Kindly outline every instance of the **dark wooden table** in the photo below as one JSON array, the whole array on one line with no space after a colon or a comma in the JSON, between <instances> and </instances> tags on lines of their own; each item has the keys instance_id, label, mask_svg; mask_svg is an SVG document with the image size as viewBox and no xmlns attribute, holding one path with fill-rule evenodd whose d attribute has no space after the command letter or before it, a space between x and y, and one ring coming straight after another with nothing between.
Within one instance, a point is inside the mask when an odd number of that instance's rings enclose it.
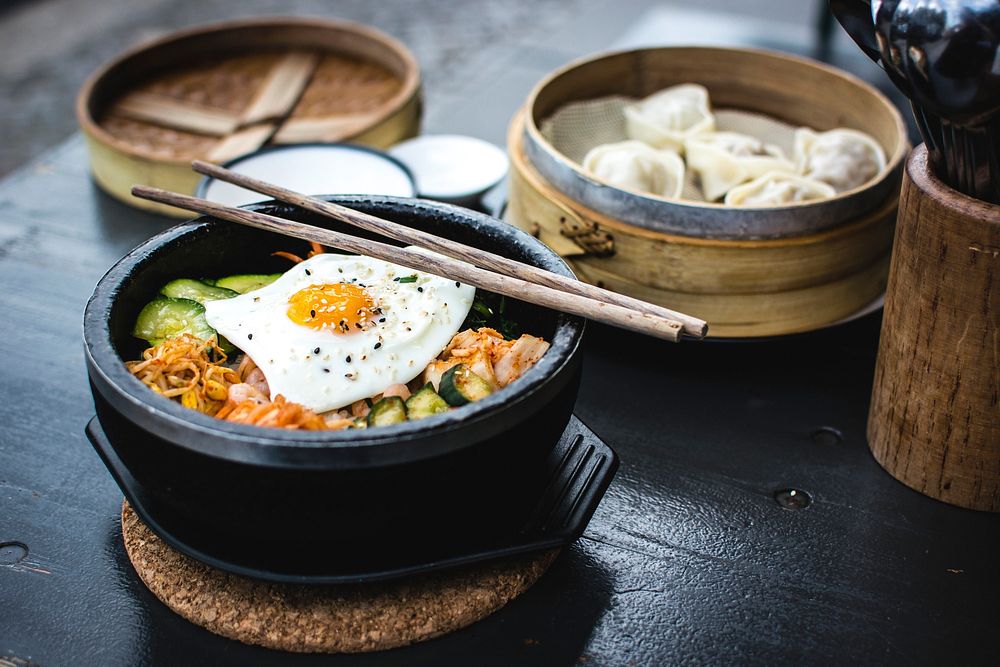
<instances>
[{"instance_id":1,"label":"dark wooden table","mask_svg":"<svg viewBox=\"0 0 1000 667\"><path fill-rule=\"evenodd\" d=\"M85 301L102 273L129 248L165 227L165 220L123 206L98 192L89 181L82 139L75 138L0 183L0 351L0 665L291 664L615 664L807 662L811 663L994 664L1000 654L997 551L1000 517L950 507L909 490L881 471L867 450L864 432L880 314L823 332L767 342L670 345L595 326L589 332L578 416L620 453L622 467L586 533L528 593L488 619L453 635L404 649L363 656L296 656L245 646L198 629L166 609L140 584L123 551L118 524L121 495L82 433L93 412L82 360L81 317ZM511 110L534 79L522 70L498 88ZM440 107L428 116L432 131L455 127ZM789 488L812 500L805 508L786 500ZM540 69L551 67L544 54L533 60ZM503 128L491 126L486 138L502 136ZM486 118L509 112L493 105ZM550 52L548 60L564 60L562 52Z\"/></svg>"}]
</instances>

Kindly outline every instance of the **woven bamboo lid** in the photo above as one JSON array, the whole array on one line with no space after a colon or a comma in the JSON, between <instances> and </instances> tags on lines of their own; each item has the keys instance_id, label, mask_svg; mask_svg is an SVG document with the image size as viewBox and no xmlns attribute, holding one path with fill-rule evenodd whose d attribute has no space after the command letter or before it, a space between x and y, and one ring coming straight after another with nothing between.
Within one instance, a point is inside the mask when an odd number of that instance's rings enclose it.
<instances>
[{"instance_id":1,"label":"woven bamboo lid","mask_svg":"<svg viewBox=\"0 0 1000 667\"><path fill-rule=\"evenodd\" d=\"M384 148L417 133L420 113L420 75L415 59L402 44L382 33L362 25L334 20L282 18L234 21L177 32L131 50L103 66L83 85L77 100L77 116L88 142L95 179L108 193L132 205L180 215L188 214L132 198L128 190L136 181L193 194L198 178L188 166L194 158L223 162L269 144L292 144L322 141L349 141Z\"/></svg>"}]
</instances>

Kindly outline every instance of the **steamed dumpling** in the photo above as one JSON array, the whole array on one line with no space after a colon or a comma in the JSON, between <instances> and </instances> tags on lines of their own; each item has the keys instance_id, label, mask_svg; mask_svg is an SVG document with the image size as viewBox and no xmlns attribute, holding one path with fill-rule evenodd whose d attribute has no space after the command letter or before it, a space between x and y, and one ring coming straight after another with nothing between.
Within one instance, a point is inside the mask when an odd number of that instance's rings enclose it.
<instances>
[{"instance_id":1,"label":"steamed dumpling","mask_svg":"<svg viewBox=\"0 0 1000 667\"><path fill-rule=\"evenodd\" d=\"M735 186L772 171L794 173L795 166L776 145L766 144L751 136L732 132L713 132L690 137L685 141L688 168L698 176L705 199L710 202L719 199Z\"/></svg>"},{"instance_id":2,"label":"steamed dumpling","mask_svg":"<svg viewBox=\"0 0 1000 667\"><path fill-rule=\"evenodd\" d=\"M886 166L886 156L880 144L867 134L851 129L834 129L820 134L808 128L799 128L795 134L795 154L798 171L804 176L827 183L840 192L859 186L877 175Z\"/></svg>"},{"instance_id":3,"label":"steamed dumpling","mask_svg":"<svg viewBox=\"0 0 1000 667\"><path fill-rule=\"evenodd\" d=\"M715 127L715 119L710 109L708 90L702 86L695 84L682 84L662 90L624 109L626 134L631 139L638 140L657 148L666 148L683 154L685 138L694 134L713 131Z\"/></svg>"},{"instance_id":4,"label":"steamed dumpling","mask_svg":"<svg viewBox=\"0 0 1000 667\"><path fill-rule=\"evenodd\" d=\"M728 192L724 200L726 205L752 207L768 207L833 197L836 193L833 187L828 184L794 174L783 172L769 172L748 183L735 187Z\"/></svg>"},{"instance_id":5,"label":"steamed dumpling","mask_svg":"<svg viewBox=\"0 0 1000 667\"><path fill-rule=\"evenodd\" d=\"M637 140L628 140L622 142L599 145L589 151L583 161L583 168L601 179L621 188L650 193L670 198L679 197L684 183L684 161L673 151L655 149Z\"/></svg>"}]
</instances>

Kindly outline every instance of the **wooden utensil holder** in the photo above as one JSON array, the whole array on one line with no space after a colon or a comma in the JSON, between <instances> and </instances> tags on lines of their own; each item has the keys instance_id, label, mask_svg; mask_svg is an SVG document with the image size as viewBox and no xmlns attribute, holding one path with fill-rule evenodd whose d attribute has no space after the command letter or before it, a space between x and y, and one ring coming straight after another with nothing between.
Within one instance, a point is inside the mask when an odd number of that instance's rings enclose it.
<instances>
[{"instance_id":1,"label":"wooden utensil holder","mask_svg":"<svg viewBox=\"0 0 1000 667\"><path fill-rule=\"evenodd\" d=\"M926 147L921 144L909 156L903 180L867 434L873 456L891 475L911 488L942 501L973 509L1000 512L1000 206L974 200L948 187L930 172Z\"/></svg>"}]
</instances>

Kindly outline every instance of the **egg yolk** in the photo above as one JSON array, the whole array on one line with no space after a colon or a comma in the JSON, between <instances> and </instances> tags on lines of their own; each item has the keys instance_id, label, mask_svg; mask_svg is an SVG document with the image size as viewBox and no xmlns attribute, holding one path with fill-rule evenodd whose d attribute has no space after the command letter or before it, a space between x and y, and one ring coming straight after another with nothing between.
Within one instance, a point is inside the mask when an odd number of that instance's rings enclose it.
<instances>
[{"instance_id":1,"label":"egg yolk","mask_svg":"<svg viewBox=\"0 0 1000 667\"><path fill-rule=\"evenodd\" d=\"M297 292L290 297L287 315L294 323L318 330L326 329L338 333L348 333L367 328L372 321L375 309L373 300L365 289L355 284L345 283L311 285Z\"/></svg>"}]
</instances>

